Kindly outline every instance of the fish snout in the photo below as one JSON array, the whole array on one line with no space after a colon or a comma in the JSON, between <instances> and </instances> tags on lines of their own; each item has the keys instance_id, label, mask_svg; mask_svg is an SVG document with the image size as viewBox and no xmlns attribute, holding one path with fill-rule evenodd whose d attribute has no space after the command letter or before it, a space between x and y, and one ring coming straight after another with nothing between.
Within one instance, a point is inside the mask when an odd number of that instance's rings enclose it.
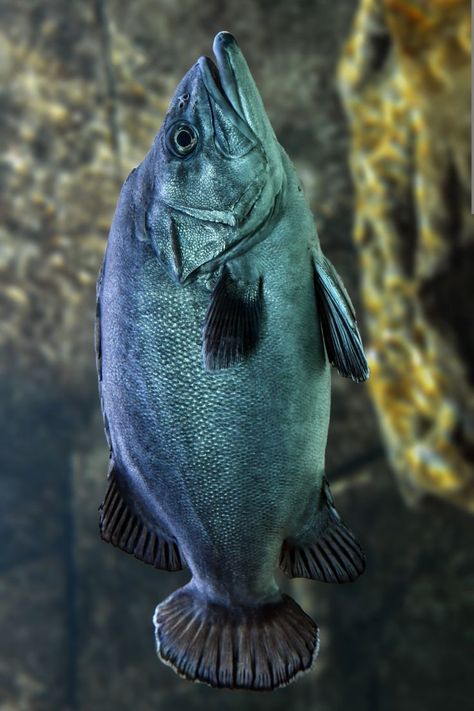
<instances>
[{"instance_id":1,"label":"fish snout","mask_svg":"<svg viewBox=\"0 0 474 711\"><path fill-rule=\"evenodd\" d=\"M237 45L235 38L230 32L226 31L220 31L216 36L213 43L213 50L215 54L219 49L220 47L224 48L228 47L233 44Z\"/></svg>"},{"instance_id":2,"label":"fish snout","mask_svg":"<svg viewBox=\"0 0 474 711\"><path fill-rule=\"evenodd\" d=\"M280 159L278 144L276 137L266 112L262 99L246 60L237 42L232 34L226 31L221 31L216 36L213 43L213 49L216 59L221 82L230 103L258 140L270 160L279 163Z\"/></svg>"}]
</instances>

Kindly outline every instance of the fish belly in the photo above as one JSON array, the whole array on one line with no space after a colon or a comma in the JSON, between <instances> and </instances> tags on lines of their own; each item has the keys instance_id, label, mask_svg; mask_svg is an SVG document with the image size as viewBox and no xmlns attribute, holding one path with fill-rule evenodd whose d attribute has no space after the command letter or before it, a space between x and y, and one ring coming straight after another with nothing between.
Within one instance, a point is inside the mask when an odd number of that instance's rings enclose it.
<instances>
[{"instance_id":1,"label":"fish belly","mask_svg":"<svg viewBox=\"0 0 474 711\"><path fill-rule=\"evenodd\" d=\"M164 520L176 537L193 574L216 588L239 589L243 595L265 594L272 585L283 539L298 532L311 501L317 506L323 471L329 414L330 377L320 333L314 294L312 268L305 247L293 255L275 254L262 243L258 257L263 273L264 319L257 351L243 362L222 370L208 371L202 366L202 326L210 294L203 281L185 287L173 283L162 271L150 249L140 244L140 257L108 254L104 278L103 351L103 397L115 457L127 476L130 490L136 492L136 505L150 524Z\"/></svg>"}]
</instances>

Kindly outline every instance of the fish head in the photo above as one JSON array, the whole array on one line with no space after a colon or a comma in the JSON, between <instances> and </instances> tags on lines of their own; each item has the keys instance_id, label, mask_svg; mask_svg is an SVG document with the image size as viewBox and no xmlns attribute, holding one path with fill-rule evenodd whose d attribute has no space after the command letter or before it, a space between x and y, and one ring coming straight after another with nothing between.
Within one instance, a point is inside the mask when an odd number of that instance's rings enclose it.
<instances>
[{"instance_id":1,"label":"fish head","mask_svg":"<svg viewBox=\"0 0 474 711\"><path fill-rule=\"evenodd\" d=\"M182 79L172 99L162 127L149 154L153 188L146 218L147 231L159 260L175 281L185 285L200 273L210 271L231 255L247 249L252 237L262 229L274 212L277 197L281 191L284 178L280 148L268 118L261 98L244 57L233 36L225 31L215 37L213 48L217 62L202 56Z\"/></svg>"}]
</instances>

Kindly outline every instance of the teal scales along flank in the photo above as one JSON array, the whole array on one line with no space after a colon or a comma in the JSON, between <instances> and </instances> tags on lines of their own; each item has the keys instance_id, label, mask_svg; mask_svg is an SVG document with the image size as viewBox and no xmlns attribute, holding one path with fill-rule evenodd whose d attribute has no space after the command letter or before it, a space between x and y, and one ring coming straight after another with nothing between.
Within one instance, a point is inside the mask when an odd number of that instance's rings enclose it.
<instances>
[{"instance_id":1,"label":"teal scales along flank","mask_svg":"<svg viewBox=\"0 0 474 711\"><path fill-rule=\"evenodd\" d=\"M369 376L352 304L335 270L321 252L313 220L292 165L276 139L242 53L230 33L219 33L213 44L218 66L202 57L181 80L151 151L125 182L114 217L98 288L97 348L100 393L110 451L109 486L101 509L100 528L103 539L160 569L175 570L188 566L192 580L157 606L154 618L158 655L182 676L218 687L266 690L286 684L313 665L319 648L318 627L291 598L282 594L274 578L278 564L289 575L331 582L351 582L363 571L365 563L359 544L337 514L323 469L330 410L330 362L344 375L361 382Z\"/></svg>"}]
</instances>

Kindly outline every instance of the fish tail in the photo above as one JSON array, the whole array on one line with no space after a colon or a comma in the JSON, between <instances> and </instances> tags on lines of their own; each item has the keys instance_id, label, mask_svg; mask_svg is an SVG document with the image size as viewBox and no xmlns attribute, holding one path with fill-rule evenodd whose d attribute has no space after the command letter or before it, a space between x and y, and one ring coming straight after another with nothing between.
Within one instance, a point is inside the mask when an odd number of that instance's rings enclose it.
<instances>
[{"instance_id":1,"label":"fish tail","mask_svg":"<svg viewBox=\"0 0 474 711\"><path fill-rule=\"evenodd\" d=\"M192 581L168 597L164 602L157 606L154 617L157 651L161 660L170 666L181 676L189 680L202 682L214 687L256 690L270 690L289 684L297 675L310 669L316 659L319 648L318 627L290 596L281 594L279 601L252 607L232 607L210 601Z\"/></svg>"}]
</instances>

